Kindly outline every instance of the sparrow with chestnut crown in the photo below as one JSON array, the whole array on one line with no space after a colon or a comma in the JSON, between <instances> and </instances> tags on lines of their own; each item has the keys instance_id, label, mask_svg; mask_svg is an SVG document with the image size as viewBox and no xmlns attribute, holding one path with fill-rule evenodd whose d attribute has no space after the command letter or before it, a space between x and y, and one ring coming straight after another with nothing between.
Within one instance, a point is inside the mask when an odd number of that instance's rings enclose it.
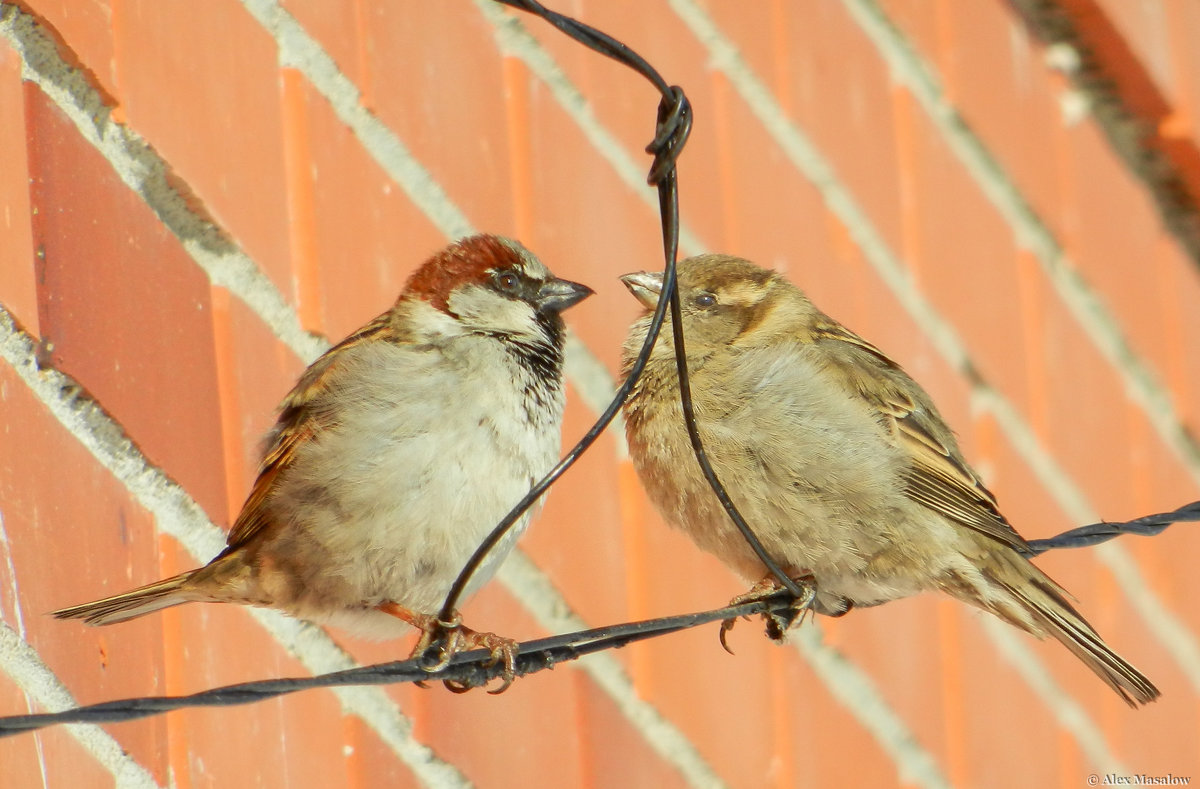
<instances>
[{"instance_id":1,"label":"sparrow with chestnut crown","mask_svg":"<svg viewBox=\"0 0 1200 789\"><path fill-rule=\"evenodd\" d=\"M939 590L990 613L1035 636L1056 638L1132 706L1158 698L1158 688L1106 644L1067 600L1063 589L1028 561L1029 546L998 510L996 501L964 459L956 441L926 392L883 352L817 309L803 292L776 273L730 255L701 255L678 263L678 283L694 413L705 450L719 479L773 560L790 576L811 585L815 612L839 616L853 606L872 606L927 590ZM748 580L763 579L737 602L765 597L779 586L738 531L701 474L683 422L671 327L668 319L624 408L630 453L646 490L665 518ZM662 287L661 273L633 273L621 279L648 311L656 307ZM626 376L648 333L649 314L634 322L623 350Z\"/></svg>"},{"instance_id":2,"label":"sparrow with chestnut crown","mask_svg":"<svg viewBox=\"0 0 1200 789\"><path fill-rule=\"evenodd\" d=\"M295 616L376 636L394 635L406 622L423 632L416 651L423 651L439 627L435 612L476 546L557 460L564 400L563 365L564 325L559 313L593 293L587 286L557 278L519 242L480 234L449 245L415 271L395 305L311 363L284 400L253 487L229 535L227 548L206 566L119 595L57 611L54 616L105 626L186 602L225 602L274 608ZM486 648L505 663L505 688L512 681L516 647L511 639L469 630L454 623L441 658L463 649ZM532 517L528 510L472 578L467 595L491 577Z\"/></svg>"}]
</instances>

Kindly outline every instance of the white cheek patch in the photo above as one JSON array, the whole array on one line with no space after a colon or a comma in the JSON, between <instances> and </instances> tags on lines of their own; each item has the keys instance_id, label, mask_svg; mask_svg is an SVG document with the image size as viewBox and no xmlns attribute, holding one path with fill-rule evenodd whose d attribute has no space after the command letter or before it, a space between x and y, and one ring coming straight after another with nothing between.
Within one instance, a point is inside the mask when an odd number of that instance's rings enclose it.
<instances>
[{"instance_id":1,"label":"white cheek patch","mask_svg":"<svg viewBox=\"0 0 1200 789\"><path fill-rule=\"evenodd\" d=\"M478 285L470 284L453 289L447 303L450 312L458 316L466 327L473 330L516 335L530 335L539 333L533 307L525 302L505 297L488 288Z\"/></svg>"}]
</instances>

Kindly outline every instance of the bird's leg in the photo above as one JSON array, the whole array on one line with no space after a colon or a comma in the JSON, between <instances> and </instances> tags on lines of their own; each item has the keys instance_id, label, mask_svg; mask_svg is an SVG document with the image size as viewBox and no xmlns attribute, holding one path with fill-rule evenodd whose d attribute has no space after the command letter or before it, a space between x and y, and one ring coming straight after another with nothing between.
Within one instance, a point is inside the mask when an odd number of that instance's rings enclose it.
<instances>
[{"instance_id":1,"label":"bird's leg","mask_svg":"<svg viewBox=\"0 0 1200 789\"><path fill-rule=\"evenodd\" d=\"M491 666L503 660L504 670L500 676L503 681L502 687L487 692L494 695L506 691L515 679L515 662L519 649L515 640L487 632L478 632L464 626L458 613L454 612L452 622L441 621L437 616L416 612L392 602L385 602L377 606L378 610L401 619L421 631L421 635L409 659L422 657L439 639L443 642L439 647L437 661L430 665L422 664L422 668L429 673L435 673L445 668L457 653L478 649L488 649L492 657L484 666ZM445 680L444 685L453 692L460 693L470 690L471 686L452 680Z\"/></svg>"},{"instance_id":2,"label":"bird's leg","mask_svg":"<svg viewBox=\"0 0 1200 789\"><path fill-rule=\"evenodd\" d=\"M787 631L797 620L798 616L802 622L804 614L811 610L816 597L816 582L810 574L792 580L802 587L803 593L801 597L793 599L789 614L767 613L763 614L766 625L766 633L773 641L782 642ZM754 585L749 591L733 598L728 605L733 606L751 602L758 602L776 595L786 589L773 574L768 574ZM722 647L732 655L732 649L727 645L726 635L736 624L736 618L730 618L722 621L719 637Z\"/></svg>"}]
</instances>

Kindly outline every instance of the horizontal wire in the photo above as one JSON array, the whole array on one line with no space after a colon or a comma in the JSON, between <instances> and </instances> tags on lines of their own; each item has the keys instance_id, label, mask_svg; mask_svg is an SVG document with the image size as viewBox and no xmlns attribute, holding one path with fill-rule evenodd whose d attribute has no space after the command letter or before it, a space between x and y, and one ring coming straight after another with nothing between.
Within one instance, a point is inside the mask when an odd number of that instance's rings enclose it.
<instances>
[{"instance_id":1,"label":"horizontal wire","mask_svg":"<svg viewBox=\"0 0 1200 789\"><path fill-rule=\"evenodd\" d=\"M483 686L503 673L503 664L494 662L488 650L474 650L456 655L445 668L436 672L425 671L426 658L422 658L371 665L309 677L254 681L212 689L185 696L163 696L123 699L50 713L0 717L0 738L60 724L124 722L187 708L233 706L253 703L312 688L389 684L432 680L449 681L466 688ZM796 612L793 594L785 590L759 600L703 612L600 627L521 643L516 660L515 676L526 676L590 654L718 621L763 614L780 617L786 624ZM1125 534L1149 536L1160 534L1174 522L1200 522L1200 502L1192 502L1171 512L1151 515L1124 522L1103 522L1072 529L1051 538L1029 541L1032 556L1052 550L1089 547Z\"/></svg>"},{"instance_id":2,"label":"horizontal wire","mask_svg":"<svg viewBox=\"0 0 1200 789\"><path fill-rule=\"evenodd\" d=\"M503 661L495 661L488 650L474 650L456 655L444 669L431 672L422 667L427 663L421 658L375 664L310 677L261 680L220 687L187 695L132 698L94 704L57 712L0 717L0 738L61 724L80 723L94 724L124 722L187 708L238 706L258 702L308 689L428 681L448 681L467 688L483 686L504 674ZM790 594L780 593L764 599L703 612L614 625L519 643L515 672L517 677L533 674L589 654L680 631L716 621L758 614L788 615L792 606Z\"/></svg>"},{"instance_id":3,"label":"horizontal wire","mask_svg":"<svg viewBox=\"0 0 1200 789\"><path fill-rule=\"evenodd\" d=\"M1185 505L1173 511L1151 515L1124 522L1101 522L1075 528L1050 538L1026 541L1030 549L1028 555L1035 556L1055 549L1088 547L1096 545L1122 535L1154 536L1160 534L1171 525L1178 522L1200 522L1200 500Z\"/></svg>"}]
</instances>

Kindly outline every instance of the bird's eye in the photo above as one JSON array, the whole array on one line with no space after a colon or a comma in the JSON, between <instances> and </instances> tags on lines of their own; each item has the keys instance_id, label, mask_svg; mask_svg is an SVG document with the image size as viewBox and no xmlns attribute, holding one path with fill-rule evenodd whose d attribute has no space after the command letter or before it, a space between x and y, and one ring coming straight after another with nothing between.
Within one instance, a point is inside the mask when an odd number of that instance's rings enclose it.
<instances>
[{"instance_id":1,"label":"bird's eye","mask_svg":"<svg viewBox=\"0 0 1200 789\"><path fill-rule=\"evenodd\" d=\"M697 306L706 308L715 305L717 300L714 294L708 293L702 293L695 297L695 303Z\"/></svg>"},{"instance_id":2,"label":"bird's eye","mask_svg":"<svg viewBox=\"0 0 1200 789\"><path fill-rule=\"evenodd\" d=\"M520 284L520 280L518 276L511 272L504 272L497 275L495 279L496 284L502 291L513 292L517 290Z\"/></svg>"}]
</instances>

